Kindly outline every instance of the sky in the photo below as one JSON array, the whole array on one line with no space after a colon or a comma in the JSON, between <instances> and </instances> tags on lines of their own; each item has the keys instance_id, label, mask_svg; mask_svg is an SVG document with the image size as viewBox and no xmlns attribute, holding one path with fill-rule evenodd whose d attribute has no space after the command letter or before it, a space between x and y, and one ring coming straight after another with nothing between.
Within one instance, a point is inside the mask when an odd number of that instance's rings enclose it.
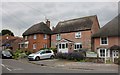
<instances>
[{"instance_id":1,"label":"sky","mask_svg":"<svg viewBox=\"0 0 120 75\"><path fill-rule=\"evenodd\" d=\"M51 29L52 27L52 26L56 26L59 21L62 21L72 19L88 16L95 15L97 15L99 23L101 27L103 26L111 20L118 15L118 2L86 2L88 1L84 2L65 2L35 2L31 0L33 2L18 2L12 1L14 2L9 2L6 0L0 4L0 11L2 11L2 13L0 13L0 24L1 22L0 30L4 29L8 29L12 31L13 32L15 36L22 36L22 33L26 30L33 25L37 23L44 22L45 22L45 19L49 19L51 23Z\"/></svg>"}]
</instances>

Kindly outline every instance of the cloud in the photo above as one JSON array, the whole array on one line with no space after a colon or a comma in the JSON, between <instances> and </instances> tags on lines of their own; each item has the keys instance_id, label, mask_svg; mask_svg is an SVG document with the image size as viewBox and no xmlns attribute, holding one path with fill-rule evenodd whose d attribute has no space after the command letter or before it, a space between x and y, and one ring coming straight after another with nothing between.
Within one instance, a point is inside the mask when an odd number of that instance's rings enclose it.
<instances>
[{"instance_id":1,"label":"cloud","mask_svg":"<svg viewBox=\"0 0 120 75\"><path fill-rule=\"evenodd\" d=\"M67 20L76 18L85 17L83 16L97 15L101 26L105 25L105 24L116 16L117 16L118 10L118 3L116 2L84 2L52 2L20 2L7 2L3 3L2 4L2 10L3 8L2 15L2 29L6 29L6 28L10 29L18 36L22 36L22 33L27 29L34 24L38 23L42 21L45 21L45 17L49 19L51 22L51 27L54 26L56 26L59 21Z\"/></svg>"}]
</instances>

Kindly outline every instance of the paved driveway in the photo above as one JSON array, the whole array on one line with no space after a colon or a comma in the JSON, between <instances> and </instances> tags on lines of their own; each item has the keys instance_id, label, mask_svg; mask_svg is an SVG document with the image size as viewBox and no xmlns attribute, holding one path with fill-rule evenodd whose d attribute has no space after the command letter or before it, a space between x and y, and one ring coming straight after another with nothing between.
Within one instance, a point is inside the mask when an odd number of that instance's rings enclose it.
<instances>
[{"instance_id":1,"label":"paved driveway","mask_svg":"<svg viewBox=\"0 0 120 75\"><path fill-rule=\"evenodd\" d=\"M36 61L30 61L23 59L25 60L18 60L22 62L27 62L37 65L41 66L45 66L55 68L59 68L73 70L78 70L82 71L83 69L83 71L94 72L92 71L96 72L107 73L105 72L110 73L118 73L118 65L114 64L101 64L97 63L85 62L76 62L63 60L55 59L51 59Z\"/></svg>"}]
</instances>

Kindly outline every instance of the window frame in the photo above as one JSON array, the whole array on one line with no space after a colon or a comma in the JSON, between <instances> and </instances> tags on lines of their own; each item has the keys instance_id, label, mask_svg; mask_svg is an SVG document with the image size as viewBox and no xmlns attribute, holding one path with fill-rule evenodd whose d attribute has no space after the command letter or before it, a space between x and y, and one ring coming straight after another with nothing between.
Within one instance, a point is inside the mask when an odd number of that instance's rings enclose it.
<instances>
[{"instance_id":1,"label":"window frame","mask_svg":"<svg viewBox=\"0 0 120 75\"><path fill-rule=\"evenodd\" d=\"M108 37L100 37L100 45L108 45ZM106 38L107 44L106 44L101 43L103 42L102 38Z\"/></svg>"},{"instance_id":2,"label":"window frame","mask_svg":"<svg viewBox=\"0 0 120 75\"><path fill-rule=\"evenodd\" d=\"M82 38L81 37L81 32L76 32L75 34L75 38ZM80 37L78 37L78 36L79 36Z\"/></svg>"},{"instance_id":3,"label":"window frame","mask_svg":"<svg viewBox=\"0 0 120 75\"><path fill-rule=\"evenodd\" d=\"M33 39L37 39L37 35L35 33L33 36Z\"/></svg>"},{"instance_id":4,"label":"window frame","mask_svg":"<svg viewBox=\"0 0 120 75\"><path fill-rule=\"evenodd\" d=\"M28 36L25 36L25 40L28 40Z\"/></svg>"},{"instance_id":5,"label":"window frame","mask_svg":"<svg viewBox=\"0 0 120 75\"><path fill-rule=\"evenodd\" d=\"M43 38L46 39L47 39L47 34L43 34Z\"/></svg>"},{"instance_id":6,"label":"window frame","mask_svg":"<svg viewBox=\"0 0 120 75\"><path fill-rule=\"evenodd\" d=\"M78 50L81 49L82 48L82 43L74 43L74 50ZM79 45L79 48L76 47ZM81 47L81 48L80 48L80 47Z\"/></svg>"},{"instance_id":7,"label":"window frame","mask_svg":"<svg viewBox=\"0 0 120 75\"><path fill-rule=\"evenodd\" d=\"M61 40L61 35L60 34L56 34L56 40Z\"/></svg>"},{"instance_id":8,"label":"window frame","mask_svg":"<svg viewBox=\"0 0 120 75\"><path fill-rule=\"evenodd\" d=\"M36 49L37 47L37 45L35 44L33 44L33 49Z\"/></svg>"}]
</instances>

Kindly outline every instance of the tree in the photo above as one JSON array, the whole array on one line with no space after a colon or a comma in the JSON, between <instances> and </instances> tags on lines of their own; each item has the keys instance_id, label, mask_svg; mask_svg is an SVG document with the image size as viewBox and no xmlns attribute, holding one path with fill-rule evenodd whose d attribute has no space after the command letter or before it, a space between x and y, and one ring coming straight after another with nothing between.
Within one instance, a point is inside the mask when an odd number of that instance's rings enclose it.
<instances>
[{"instance_id":1,"label":"tree","mask_svg":"<svg viewBox=\"0 0 120 75\"><path fill-rule=\"evenodd\" d=\"M13 36L14 36L13 32L7 29L5 29L1 31L2 35L2 36L7 34Z\"/></svg>"}]
</instances>

